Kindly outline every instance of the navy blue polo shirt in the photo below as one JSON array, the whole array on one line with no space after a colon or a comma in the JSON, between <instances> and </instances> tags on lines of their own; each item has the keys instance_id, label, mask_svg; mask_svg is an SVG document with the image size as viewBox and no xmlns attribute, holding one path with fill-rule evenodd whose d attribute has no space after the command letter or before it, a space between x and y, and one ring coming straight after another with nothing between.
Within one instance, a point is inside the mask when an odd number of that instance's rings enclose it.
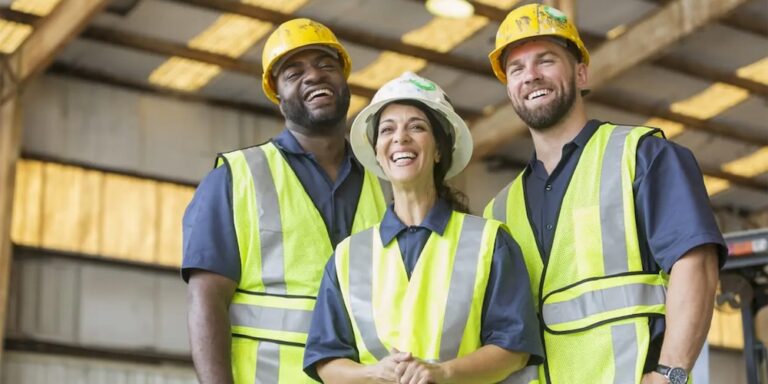
<instances>
[{"instance_id":1,"label":"navy blue polo shirt","mask_svg":"<svg viewBox=\"0 0 768 384\"><path fill-rule=\"evenodd\" d=\"M539 328L532 300L528 275L520 249L517 244L505 230L499 229L496 238L489 277L482 309L481 338L482 345L493 344L510 351L522 352L532 354L528 364L539 364L542 360L543 350L539 336ZM304 357L304 371L317 380L316 363L327 359L344 358L359 361L351 322L343 302L336 271L333 256L326 266L311 324ZM449 221L452 211L448 203L439 199L421 224L416 226L406 226L395 214L392 205L387 211L380 227L380 234L383 244L388 244L396 238L409 278L431 233L442 235Z\"/></svg>"},{"instance_id":2,"label":"navy blue polo shirt","mask_svg":"<svg viewBox=\"0 0 768 384\"><path fill-rule=\"evenodd\" d=\"M650 135L641 139L637 149L636 170L633 188L635 199L635 210L640 249L645 272L658 272L660 268L669 273L677 260L693 248L707 244L716 244L718 248L719 266L723 267L727 254L727 248L714 218L700 169L691 151L670 141ZM529 163L524 175L527 208L535 236L543 248L542 258L546 261L551 250L561 204L567 187L586 144L604 122L591 119L574 139L563 146L561 160L549 176L542 162L537 160L535 152ZM655 318L651 320L652 343L645 372L655 368L662 341L665 326L663 318Z\"/></svg>"},{"instance_id":3,"label":"navy blue polo shirt","mask_svg":"<svg viewBox=\"0 0 768 384\"><path fill-rule=\"evenodd\" d=\"M190 269L202 269L222 275L236 282L240 281L241 263L233 218L232 191L232 182L230 173L225 165L212 170L200 183L191 202L187 208L183 220L183 248L182 277L188 282ZM347 142L340 170L335 182L326 174L312 154L305 151L288 129L284 129L279 135L272 140L287 161L323 218L327 230L334 246L349 235L360 195L364 176L364 169L354 158L350 147Z\"/></svg>"}]
</instances>

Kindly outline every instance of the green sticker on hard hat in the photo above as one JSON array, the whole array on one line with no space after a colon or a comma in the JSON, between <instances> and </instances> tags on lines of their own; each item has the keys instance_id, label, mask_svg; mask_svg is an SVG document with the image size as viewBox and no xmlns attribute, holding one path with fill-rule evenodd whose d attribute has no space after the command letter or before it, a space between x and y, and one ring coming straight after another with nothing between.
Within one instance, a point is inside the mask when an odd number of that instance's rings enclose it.
<instances>
[{"instance_id":1,"label":"green sticker on hard hat","mask_svg":"<svg viewBox=\"0 0 768 384\"><path fill-rule=\"evenodd\" d=\"M432 91L436 89L436 85L430 81L425 79L426 80L414 79L408 79L409 83L410 82L417 87L423 90L428 91Z\"/></svg>"},{"instance_id":2,"label":"green sticker on hard hat","mask_svg":"<svg viewBox=\"0 0 768 384\"><path fill-rule=\"evenodd\" d=\"M551 17L555 19L559 22L563 23L567 22L567 18L566 14L559 10L558 9L547 6L545 6L544 9L547 14Z\"/></svg>"}]
</instances>

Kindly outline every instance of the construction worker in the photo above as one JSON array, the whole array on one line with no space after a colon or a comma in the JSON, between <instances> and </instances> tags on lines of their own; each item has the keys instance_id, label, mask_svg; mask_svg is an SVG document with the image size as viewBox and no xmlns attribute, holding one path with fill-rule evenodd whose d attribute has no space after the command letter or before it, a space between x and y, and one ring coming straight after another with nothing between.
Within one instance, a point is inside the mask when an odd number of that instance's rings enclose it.
<instances>
[{"instance_id":1,"label":"construction worker","mask_svg":"<svg viewBox=\"0 0 768 384\"><path fill-rule=\"evenodd\" d=\"M541 383L685 383L706 337L711 317L719 267L724 263L727 250L714 219L699 168L690 151L666 140L658 129L620 125L588 119L582 94L587 86L589 54L571 21L559 10L542 4L527 4L511 11L498 29L495 48L489 56L495 75L504 85L515 112L529 127L535 151L526 169L488 204L486 216L506 222L524 254L541 323L546 359L537 376Z\"/></svg>"},{"instance_id":2,"label":"construction worker","mask_svg":"<svg viewBox=\"0 0 768 384\"><path fill-rule=\"evenodd\" d=\"M460 172L471 158L472 141L466 124L456 113L443 92L435 83L411 73L406 73L384 85L353 122L350 139L356 156L366 168L391 182L395 199L381 223L370 229L353 235L338 245L334 256L326 267L308 338L304 364L306 374L329 383L496 383L527 364L540 362L541 348L527 274L519 248L499 222L469 215L459 193L448 187L444 181Z\"/></svg>"},{"instance_id":3,"label":"construction worker","mask_svg":"<svg viewBox=\"0 0 768 384\"><path fill-rule=\"evenodd\" d=\"M337 243L350 234L374 225L383 217L386 205L378 179L355 160L345 136L350 94L346 80L352 67L348 54L328 28L312 20L295 18L279 26L267 39L263 52L263 90L268 98L278 104L285 119L285 130L267 143L218 155L216 168L201 183L184 216L184 257L181 274L188 281L189 329L193 361L201 383L232 383L291 384L316 382L302 373L302 358L313 307L324 267Z\"/></svg>"}]
</instances>

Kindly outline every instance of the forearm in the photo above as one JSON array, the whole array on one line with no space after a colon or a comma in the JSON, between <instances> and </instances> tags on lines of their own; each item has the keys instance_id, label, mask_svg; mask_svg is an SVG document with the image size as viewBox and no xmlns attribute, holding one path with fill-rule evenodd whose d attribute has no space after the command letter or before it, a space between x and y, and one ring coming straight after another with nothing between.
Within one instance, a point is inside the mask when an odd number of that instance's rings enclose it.
<instances>
[{"instance_id":1,"label":"forearm","mask_svg":"<svg viewBox=\"0 0 768 384\"><path fill-rule=\"evenodd\" d=\"M207 311L198 309L199 310L190 310L189 317L190 340L193 362L201 383L233 383L231 364L230 347L230 330L227 311L211 310Z\"/></svg>"},{"instance_id":2,"label":"forearm","mask_svg":"<svg viewBox=\"0 0 768 384\"><path fill-rule=\"evenodd\" d=\"M387 381L376 381L373 376L371 370L366 368L366 366L346 358L337 358L335 359L327 360L317 363L317 373L324 382L338 384L353 384L384 383Z\"/></svg>"},{"instance_id":3,"label":"forearm","mask_svg":"<svg viewBox=\"0 0 768 384\"><path fill-rule=\"evenodd\" d=\"M714 303L714 297L718 279L718 261L715 247L711 245L705 245L692 250L676 262L671 272L666 304L666 330L659 361L663 365L683 367L690 372L700 351L709 329Z\"/></svg>"},{"instance_id":4,"label":"forearm","mask_svg":"<svg viewBox=\"0 0 768 384\"><path fill-rule=\"evenodd\" d=\"M512 373L525 367L529 357L528 353L511 352L494 345L487 345L465 356L442 363L445 374L445 380L439 383L466 383L470 382L475 383L493 383L502 381Z\"/></svg>"},{"instance_id":5,"label":"forearm","mask_svg":"<svg viewBox=\"0 0 768 384\"><path fill-rule=\"evenodd\" d=\"M188 293L188 324L192 357L199 381L204 384L228 384L233 383L230 348L231 342L228 308L231 298L229 282L225 282L226 287L216 286L217 283L199 276L193 276L190 280L190 285Z\"/></svg>"}]
</instances>

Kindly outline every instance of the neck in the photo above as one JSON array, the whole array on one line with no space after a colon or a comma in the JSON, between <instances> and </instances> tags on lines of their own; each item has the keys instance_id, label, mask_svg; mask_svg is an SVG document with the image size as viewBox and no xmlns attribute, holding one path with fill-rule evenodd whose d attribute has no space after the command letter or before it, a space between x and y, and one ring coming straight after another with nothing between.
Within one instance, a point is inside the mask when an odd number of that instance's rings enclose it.
<instances>
[{"instance_id":1,"label":"neck","mask_svg":"<svg viewBox=\"0 0 768 384\"><path fill-rule=\"evenodd\" d=\"M582 97L577 97L569 113L557 124L544 130L539 130L529 129L531 133L537 159L543 163L548 174L550 175L561 159L563 146L574 139L587 123L587 118Z\"/></svg>"},{"instance_id":2,"label":"neck","mask_svg":"<svg viewBox=\"0 0 768 384\"><path fill-rule=\"evenodd\" d=\"M302 148L307 152L312 154L321 167L328 175L334 182L345 154L345 140L343 130L336 130L333 134L311 135L302 130L294 130L289 124L288 128Z\"/></svg>"},{"instance_id":3,"label":"neck","mask_svg":"<svg viewBox=\"0 0 768 384\"><path fill-rule=\"evenodd\" d=\"M394 212L403 223L409 226L417 225L421 224L437 201L437 193L433 185L417 187L415 186L398 186L393 184L394 208Z\"/></svg>"}]
</instances>

